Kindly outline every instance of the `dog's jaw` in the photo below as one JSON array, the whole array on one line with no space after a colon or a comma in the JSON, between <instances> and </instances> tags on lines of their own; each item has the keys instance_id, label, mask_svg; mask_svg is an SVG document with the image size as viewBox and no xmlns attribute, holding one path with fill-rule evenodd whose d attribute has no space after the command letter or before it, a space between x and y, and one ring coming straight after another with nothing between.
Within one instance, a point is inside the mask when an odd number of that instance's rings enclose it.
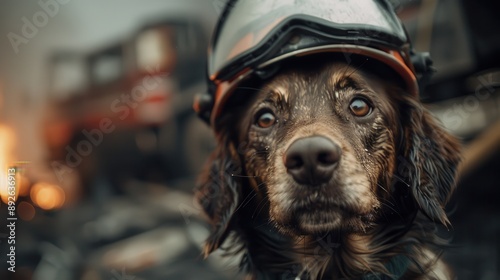
<instances>
[{"instance_id":1,"label":"dog's jaw","mask_svg":"<svg viewBox=\"0 0 500 280\"><path fill-rule=\"evenodd\" d=\"M366 233L367 229L374 225L373 220L374 215L372 214L357 215L348 213L340 208L333 206L327 210L311 211L301 211L296 213L295 216L296 223L295 230L299 235L323 235L330 232L340 231L350 233Z\"/></svg>"},{"instance_id":2,"label":"dog's jaw","mask_svg":"<svg viewBox=\"0 0 500 280\"><path fill-rule=\"evenodd\" d=\"M279 201L277 202L271 201L270 215L269 219L274 223L278 230L289 235L301 236L306 235L321 235L329 232L364 233L370 228L375 226L376 217L378 217L378 213L379 205L377 201L372 204L370 210L365 212L356 212L352 209L341 207L339 203L315 203L315 199L307 197L303 198L309 202L301 202L299 207L294 207L286 211L282 207Z\"/></svg>"}]
</instances>

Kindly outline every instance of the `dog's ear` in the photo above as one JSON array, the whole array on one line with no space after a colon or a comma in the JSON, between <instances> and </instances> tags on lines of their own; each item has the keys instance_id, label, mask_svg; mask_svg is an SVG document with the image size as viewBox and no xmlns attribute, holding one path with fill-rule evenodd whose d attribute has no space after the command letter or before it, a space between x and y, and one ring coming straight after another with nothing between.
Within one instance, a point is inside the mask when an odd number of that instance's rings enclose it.
<instances>
[{"instance_id":1,"label":"dog's ear","mask_svg":"<svg viewBox=\"0 0 500 280\"><path fill-rule=\"evenodd\" d=\"M405 97L405 100L400 108L402 116L403 136L403 150L405 161L404 163L406 171L405 182L411 188L411 192L420 210L433 221L438 221L446 225L450 224L444 209L455 187L456 175L457 167L460 161L460 145L459 141L448 133L437 123L435 119L427 109L423 107L419 101L412 97Z\"/></svg>"},{"instance_id":2,"label":"dog's ear","mask_svg":"<svg viewBox=\"0 0 500 280\"><path fill-rule=\"evenodd\" d=\"M221 246L229 233L233 216L240 200L240 183L237 176L241 171L241 166L234 147L227 134L221 134L218 139L218 143L217 147L208 160L204 170L199 179L195 192L195 197L207 215L212 225L212 231L206 242L204 250L204 255L206 256Z\"/></svg>"}]
</instances>

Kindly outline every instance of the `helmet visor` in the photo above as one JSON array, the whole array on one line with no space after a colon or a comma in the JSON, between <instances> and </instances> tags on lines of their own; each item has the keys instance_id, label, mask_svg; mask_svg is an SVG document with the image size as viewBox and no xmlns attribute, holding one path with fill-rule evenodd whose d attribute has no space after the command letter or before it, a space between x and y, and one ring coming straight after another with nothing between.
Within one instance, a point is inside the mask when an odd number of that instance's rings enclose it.
<instances>
[{"instance_id":1,"label":"helmet visor","mask_svg":"<svg viewBox=\"0 0 500 280\"><path fill-rule=\"evenodd\" d=\"M328 44L345 43L379 47L386 47L399 50L407 41L404 30L389 4L383 0L238 0L231 3L229 7L230 11L221 24L212 46L212 54L209 64L209 74L211 79L228 79L247 67L256 67L257 65L284 53L283 46L287 44L294 31L306 32L315 38L307 40L307 46L297 45L289 51L295 51L300 47L310 47Z\"/></svg>"}]
</instances>

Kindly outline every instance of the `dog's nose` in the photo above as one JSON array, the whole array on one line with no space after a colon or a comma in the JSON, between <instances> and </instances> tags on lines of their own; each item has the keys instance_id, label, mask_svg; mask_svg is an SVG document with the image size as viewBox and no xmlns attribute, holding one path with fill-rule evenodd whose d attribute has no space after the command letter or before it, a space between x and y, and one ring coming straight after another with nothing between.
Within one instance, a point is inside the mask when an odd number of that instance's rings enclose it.
<instances>
[{"instance_id":1,"label":"dog's nose","mask_svg":"<svg viewBox=\"0 0 500 280\"><path fill-rule=\"evenodd\" d=\"M301 138L293 142L285 153L284 160L284 164L289 174L291 174L295 181L301 184L306 184L315 186L329 181L332 176L334 171L341 156L341 150L339 146L327 138L320 136L313 136L311 137Z\"/></svg>"}]
</instances>

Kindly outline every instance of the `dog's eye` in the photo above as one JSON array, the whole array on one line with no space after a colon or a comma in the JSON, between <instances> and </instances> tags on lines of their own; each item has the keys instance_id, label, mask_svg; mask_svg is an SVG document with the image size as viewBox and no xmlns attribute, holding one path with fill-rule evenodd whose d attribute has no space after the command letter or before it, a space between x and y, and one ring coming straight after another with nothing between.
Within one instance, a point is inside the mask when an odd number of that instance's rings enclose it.
<instances>
[{"instance_id":1,"label":"dog's eye","mask_svg":"<svg viewBox=\"0 0 500 280\"><path fill-rule=\"evenodd\" d=\"M256 123L259 127L264 128L268 128L272 126L276 123L276 117L270 112L262 112L257 119Z\"/></svg>"},{"instance_id":2,"label":"dog's eye","mask_svg":"<svg viewBox=\"0 0 500 280\"><path fill-rule=\"evenodd\" d=\"M372 107L369 105L367 101L361 98L356 98L351 101L351 102L349 106L351 111L355 116L359 117L363 117L367 115L372 111Z\"/></svg>"}]
</instances>

